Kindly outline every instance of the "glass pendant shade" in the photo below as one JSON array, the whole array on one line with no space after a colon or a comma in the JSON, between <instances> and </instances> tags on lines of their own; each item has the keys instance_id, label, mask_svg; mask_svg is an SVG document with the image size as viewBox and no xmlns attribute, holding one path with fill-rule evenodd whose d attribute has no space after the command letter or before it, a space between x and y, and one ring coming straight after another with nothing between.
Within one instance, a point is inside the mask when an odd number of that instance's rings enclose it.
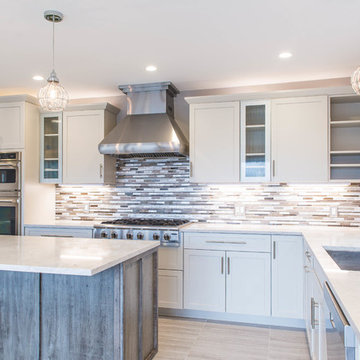
<instances>
[{"instance_id":1,"label":"glass pendant shade","mask_svg":"<svg viewBox=\"0 0 360 360\"><path fill-rule=\"evenodd\" d=\"M68 102L69 98L68 92L65 89L60 83L56 75L55 71L53 71L47 81L47 85L40 89L38 96L39 102L43 110L48 111L62 111L66 106Z\"/></svg>"},{"instance_id":2,"label":"glass pendant shade","mask_svg":"<svg viewBox=\"0 0 360 360\"><path fill-rule=\"evenodd\" d=\"M55 65L55 29L54 27L55 23L60 23L63 19L63 15L61 12L53 10L49 10L44 12L44 16L47 21L52 22L53 28L52 51L53 69L48 79L47 80L47 84L39 90L38 96L39 102L43 110L48 111L63 111L69 101L69 97L68 93L62 85L61 85L54 69Z\"/></svg>"},{"instance_id":3,"label":"glass pendant shade","mask_svg":"<svg viewBox=\"0 0 360 360\"><path fill-rule=\"evenodd\" d=\"M360 67L358 67L353 74L351 78L351 83L352 87L355 92L356 93L360 95Z\"/></svg>"}]
</instances>

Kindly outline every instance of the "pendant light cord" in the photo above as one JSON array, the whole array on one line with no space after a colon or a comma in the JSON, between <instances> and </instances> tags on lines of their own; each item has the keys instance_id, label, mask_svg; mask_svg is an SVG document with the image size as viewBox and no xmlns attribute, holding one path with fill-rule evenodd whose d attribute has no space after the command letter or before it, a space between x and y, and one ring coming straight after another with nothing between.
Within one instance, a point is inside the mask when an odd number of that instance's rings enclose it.
<instances>
[{"instance_id":1,"label":"pendant light cord","mask_svg":"<svg viewBox=\"0 0 360 360\"><path fill-rule=\"evenodd\" d=\"M53 71L55 68L55 64L54 66L55 62L54 60L55 56L55 17L53 14L53 49L52 47L53 53Z\"/></svg>"}]
</instances>

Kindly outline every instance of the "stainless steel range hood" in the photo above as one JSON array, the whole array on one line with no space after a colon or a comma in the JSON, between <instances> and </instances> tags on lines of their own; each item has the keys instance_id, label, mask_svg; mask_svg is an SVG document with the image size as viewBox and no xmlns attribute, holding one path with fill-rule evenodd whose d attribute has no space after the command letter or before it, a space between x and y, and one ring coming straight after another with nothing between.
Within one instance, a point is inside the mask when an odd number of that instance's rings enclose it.
<instances>
[{"instance_id":1,"label":"stainless steel range hood","mask_svg":"<svg viewBox=\"0 0 360 360\"><path fill-rule=\"evenodd\" d=\"M127 95L127 115L103 140L99 145L99 149L100 153L105 154L117 155L125 157L175 156L184 155L188 155L188 142L174 118L174 98L179 92L177 88L170 82L157 83L134 85L120 85L119 89Z\"/></svg>"}]
</instances>

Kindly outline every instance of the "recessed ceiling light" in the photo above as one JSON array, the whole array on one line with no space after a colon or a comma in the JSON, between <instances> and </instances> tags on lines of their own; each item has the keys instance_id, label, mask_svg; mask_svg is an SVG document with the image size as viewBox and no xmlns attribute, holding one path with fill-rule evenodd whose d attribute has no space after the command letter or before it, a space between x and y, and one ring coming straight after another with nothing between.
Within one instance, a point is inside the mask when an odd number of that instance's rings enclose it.
<instances>
[{"instance_id":1,"label":"recessed ceiling light","mask_svg":"<svg viewBox=\"0 0 360 360\"><path fill-rule=\"evenodd\" d=\"M157 70L157 67L153 65L150 65L146 67L145 70L149 72L153 72Z\"/></svg>"},{"instance_id":2,"label":"recessed ceiling light","mask_svg":"<svg viewBox=\"0 0 360 360\"><path fill-rule=\"evenodd\" d=\"M293 56L292 53L288 52L282 52L279 54L279 58L284 59L291 58Z\"/></svg>"},{"instance_id":3,"label":"recessed ceiling light","mask_svg":"<svg viewBox=\"0 0 360 360\"><path fill-rule=\"evenodd\" d=\"M32 79L37 81L41 81L44 80L43 76L39 75L34 75Z\"/></svg>"}]
</instances>

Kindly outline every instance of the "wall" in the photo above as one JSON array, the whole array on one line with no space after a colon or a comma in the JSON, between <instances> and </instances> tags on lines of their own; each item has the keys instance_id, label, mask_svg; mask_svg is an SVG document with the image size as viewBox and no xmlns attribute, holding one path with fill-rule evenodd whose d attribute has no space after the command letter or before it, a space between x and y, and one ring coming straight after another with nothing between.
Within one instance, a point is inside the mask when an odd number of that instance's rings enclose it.
<instances>
[{"instance_id":1,"label":"wall","mask_svg":"<svg viewBox=\"0 0 360 360\"><path fill-rule=\"evenodd\" d=\"M56 218L66 220L100 220L123 217L167 217L212 222L325 225L360 226L360 184L295 185L277 184L206 185L189 183L189 163L187 158L137 159L117 160L117 186L56 186ZM234 215L235 203L245 207L245 214L241 216ZM338 212L337 216L330 217L330 207L337 207Z\"/></svg>"}]
</instances>

